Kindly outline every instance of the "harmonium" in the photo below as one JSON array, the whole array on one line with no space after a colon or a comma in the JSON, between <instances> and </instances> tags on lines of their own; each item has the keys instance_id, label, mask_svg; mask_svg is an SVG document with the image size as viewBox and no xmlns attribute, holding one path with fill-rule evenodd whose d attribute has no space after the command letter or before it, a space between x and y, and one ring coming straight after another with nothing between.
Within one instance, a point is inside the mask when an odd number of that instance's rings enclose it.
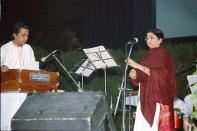
<instances>
[{"instance_id":1,"label":"harmonium","mask_svg":"<svg viewBox=\"0 0 197 131\"><path fill-rule=\"evenodd\" d=\"M59 79L58 81L59 76L57 72L50 72L42 70L37 71L31 70L26 70L10 69L9 71L5 72L1 72L1 92L19 91L22 92L40 92L53 91L57 91L58 89L59 83Z\"/></svg>"}]
</instances>

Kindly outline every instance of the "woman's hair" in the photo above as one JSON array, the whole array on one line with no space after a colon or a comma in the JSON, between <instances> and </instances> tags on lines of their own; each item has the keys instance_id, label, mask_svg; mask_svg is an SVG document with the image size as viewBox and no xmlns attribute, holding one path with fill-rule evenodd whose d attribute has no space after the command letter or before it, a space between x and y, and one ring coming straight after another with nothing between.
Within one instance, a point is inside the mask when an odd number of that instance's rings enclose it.
<instances>
[{"instance_id":1,"label":"woman's hair","mask_svg":"<svg viewBox=\"0 0 197 131\"><path fill-rule=\"evenodd\" d=\"M14 34L18 34L21 28L24 28L29 30L29 26L22 22L18 22L17 24L16 22L13 32Z\"/></svg>"},{"instance_id":2,"label":"woman's hair","mask_svg":"<svg viewBox=\"0 0 197 131\"><path fill-rule=\"evenodd\" d=\"M153 29L148 32L150 32L154 34L159 38L164 39L164 35L162 31L159 29Z\"/></svg>"}]
</instances>

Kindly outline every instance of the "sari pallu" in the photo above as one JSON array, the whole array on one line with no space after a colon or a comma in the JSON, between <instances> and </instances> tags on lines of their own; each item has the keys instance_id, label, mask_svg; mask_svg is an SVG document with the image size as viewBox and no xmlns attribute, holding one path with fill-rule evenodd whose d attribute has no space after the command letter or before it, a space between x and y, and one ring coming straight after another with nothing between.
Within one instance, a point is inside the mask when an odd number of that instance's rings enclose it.
<instances>
[{"instance_id":1,"label":"sari pallu","mask_svg":"<svg viewBox=\"0 0 197 131\"><path fill-rule=\"evenodd\" d=\"M162 47L151 49L146 53L140 64L150 69L150 74L149 76L147 75L143 72L139 70L136 70L137 74L137 76L136 80L141 83L140 94L140 98L141 110L144 117L150 125L151 126L152 126L155 112L156 108L156 103L158 103L166 105L172 105L175 95L176 97L177 91L176 86L175 71L172 57L171 56L167 50L162 46Z\"/></svg>"}]
</instances>

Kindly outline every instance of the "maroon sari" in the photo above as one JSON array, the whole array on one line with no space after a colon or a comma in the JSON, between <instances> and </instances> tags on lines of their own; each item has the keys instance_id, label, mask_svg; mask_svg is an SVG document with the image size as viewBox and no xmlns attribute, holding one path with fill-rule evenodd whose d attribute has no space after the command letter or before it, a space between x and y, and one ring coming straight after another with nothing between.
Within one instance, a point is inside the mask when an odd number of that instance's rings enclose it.
<instances>
[{"instance_id":1,"label":"maroon sari","mask_svg":"<svg viewBox=\"0 0 197 131\"><path fill-rule=\"evenodd\" d=\"M152 126L155 112L156 108L156 103L161 103L161 104L173 106L173 100L177 93L176 85L175 72L173 61L173 60L169 52L163 47L159 47L159 48L150 49L145 55L140 64L144 65L146 67L150 68L150 76L146 75L146 74L139 70L135 70L137 71L137 78L136 80L141 83L140 94L141 110L143 115L150 125Z\"/></svg>"}]
</instances>

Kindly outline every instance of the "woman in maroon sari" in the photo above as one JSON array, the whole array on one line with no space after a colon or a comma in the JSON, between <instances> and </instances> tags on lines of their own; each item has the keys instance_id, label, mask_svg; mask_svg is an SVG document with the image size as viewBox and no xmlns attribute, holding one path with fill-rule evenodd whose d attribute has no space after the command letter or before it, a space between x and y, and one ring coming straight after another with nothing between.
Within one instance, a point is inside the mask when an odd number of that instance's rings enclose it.
<instances>
[{"instance_id":1,"label":"woman in maroon sari","mask_svg":"<svg viewBox=\"0 0 197 131\"><path fill-rule=\"evenodd\" d=\"M176 96L177 92L176 86L175 71L172 57L168 51L164 47L163 42L164 36L162 31L158 29L154 29L147 33L146 39L147 45L150 49L145 55L139 64L131 59L127 59L128 65L134 68L130 71L129 75L131 79L136 81L140 83L140 100L137 107L136 119L134 127L134 131L174 131L173 108L173 101Z\"/></svg>"}]
</instances>

